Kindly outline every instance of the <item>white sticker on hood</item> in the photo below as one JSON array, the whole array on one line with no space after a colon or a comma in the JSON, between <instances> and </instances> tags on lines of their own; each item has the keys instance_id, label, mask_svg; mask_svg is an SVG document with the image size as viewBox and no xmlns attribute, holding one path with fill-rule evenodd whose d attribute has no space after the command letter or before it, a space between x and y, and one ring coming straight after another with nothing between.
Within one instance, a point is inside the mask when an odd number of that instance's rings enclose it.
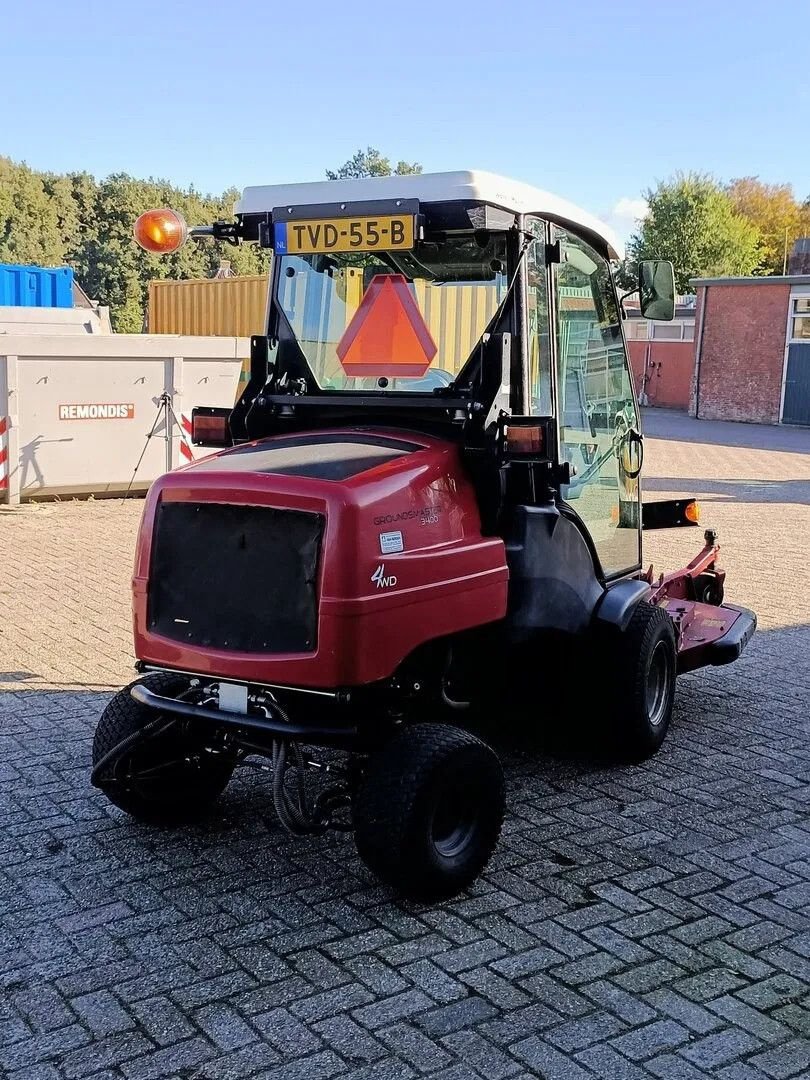
<instances>
[{"instance_id":1,"label":"white sticker on hood","mask_svg":"<svg viewBox=\"0 0 810 1080\"><path fill-rule=\"evenodd\" d=\"M388 554L402 552L404 548L403 536L401 531L384 532L379 534L380 550L382 554Z\"/></svg>"}]
</instances>

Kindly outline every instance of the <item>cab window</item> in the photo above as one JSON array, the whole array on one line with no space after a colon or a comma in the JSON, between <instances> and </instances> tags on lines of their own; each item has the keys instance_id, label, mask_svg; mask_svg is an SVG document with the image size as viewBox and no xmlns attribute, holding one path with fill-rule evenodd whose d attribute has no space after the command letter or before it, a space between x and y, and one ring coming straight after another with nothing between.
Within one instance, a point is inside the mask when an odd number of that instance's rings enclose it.
<instances>
[{"instance_id":1,"label":"cab window","mask_svg":"<svg viewBox=\"0 0 810 1080\"><path fill-rule=\"evenodd\" d=\"M527 360L529 376L529 394L528 411L531 415L546 416L553 414L549 329L548 280L545 256L546 240L546 222L532 217L527 225L535 237L527 254L526 270L527 278Z\"/></svg>"},{"instance_id":2,"label":"cab window","mask_svg":"<svg viewBox=\"0 0 810 1080\"><path fill-rule=\"evenodd\" d=\"M560 261L554 267L554 291L557 319L557 371L561 459L569 462L576 471L571 483L562 488L562 496L582 518L594 541L605 576L615 576L636 568L640 563L639 484L631 449L638 446L639 421L610 268L606 259L581 238L555 226L554 239L560 241Z\"/></svg>"}]
</instances>

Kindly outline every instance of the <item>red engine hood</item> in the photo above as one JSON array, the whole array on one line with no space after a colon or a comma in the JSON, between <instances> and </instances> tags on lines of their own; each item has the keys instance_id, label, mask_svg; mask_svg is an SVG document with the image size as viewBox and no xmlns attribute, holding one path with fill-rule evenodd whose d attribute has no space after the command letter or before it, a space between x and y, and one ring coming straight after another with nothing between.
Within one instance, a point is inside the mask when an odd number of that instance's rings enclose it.
<instances>
[{"instance_id":1,"label":"red engine hood","mask_svg":"<svg viewBox=\"0 0 810 1080\"><path fill-rule=\"evenodd\" d=\"M423 642L502 618L506 611L507 573L503 541L482 536L477 502L455 444L420 434L398 430L346 428L265 439L213 455L165 475L152 486L145 502L133 583L136 656L147 663L247 681L329 688L367 683L392 675L404 658ZM151 633L148 626L149 578L157 509L164 502L216 503L309 511L325 518L318 574L317 644L313 652L289 654L246 653L189 644ZM245 619L250 619L252 605L271 602L266 592L240 579L238 561L222 550L220 589L230 579L251 601L245 604Z\"/></svg>"}]
</instances>

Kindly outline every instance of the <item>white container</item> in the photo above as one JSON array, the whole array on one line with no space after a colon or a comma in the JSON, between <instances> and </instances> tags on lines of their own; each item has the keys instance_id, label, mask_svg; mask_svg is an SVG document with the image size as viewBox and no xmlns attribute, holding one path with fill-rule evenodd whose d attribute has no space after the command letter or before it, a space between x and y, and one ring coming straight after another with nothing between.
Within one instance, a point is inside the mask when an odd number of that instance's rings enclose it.
<instances>
[{"instance_id":1,"label":"white container","mask_svg":"<svg viewBox=\"0 0 810 1080\"><path fill-rule=\"evenodd\" d=\"M131 490L143 491L160 474L210 450L190 447L190 417L193 406L231 407L234 403L242 361L249 353L248 338L159 335L8 335L0 336L0 502L40 496L124 493L140 457L144 453ZM176 420L161 405L162 394L168 394Z\"/></svg>"}]
</instances>

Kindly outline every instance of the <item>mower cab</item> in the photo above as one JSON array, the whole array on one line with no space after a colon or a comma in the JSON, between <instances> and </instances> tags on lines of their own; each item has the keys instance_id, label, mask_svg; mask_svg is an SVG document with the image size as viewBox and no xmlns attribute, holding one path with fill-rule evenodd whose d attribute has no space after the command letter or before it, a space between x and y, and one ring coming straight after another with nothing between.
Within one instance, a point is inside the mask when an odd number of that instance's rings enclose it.
<instances>
[{"instance_id":1,"label":"mower cab","mask_svg":"<svg viewBox=\"0 0 810 1080\"><path fill-rule=\"evenodd\" d=\"M143 678L117 695L99 722L92 779L116 804L141 817L192 817L213 802L243 758L257 753L272 760L274 801L282 824L296 833L351 828L361 856L378 875L405 894L433 899L462 889L481 871L497 842L503 811L503 778L495 753L459 724L476 712L538 699L544 671L572 650L603 672L599 719L612 742L637 758L657 750L671 721L676 673L735 660L755 629L754 614L723 603L723 579L713 532L689 567L657 579L641 570L642 527L697 523L694 502L640 505L643 442L612 269L620 249L608 229L590 215L543 191L485 173L458 172L245 189L233 222L195 230L164 210L140 218L135 234L151 250L172 250L190 232L269 247L273 253L266 333L252 339L250 379L234 410L194 410L194 442L221 450L160 478L147 495L133 581L135 648ZM674 315L674 283L670 264L650 261L640 267L641 312L660 320ZM328 770L301 747L334 747ZM313 774L327 779L310 791Z\"/></svg>"}]
</instances>

